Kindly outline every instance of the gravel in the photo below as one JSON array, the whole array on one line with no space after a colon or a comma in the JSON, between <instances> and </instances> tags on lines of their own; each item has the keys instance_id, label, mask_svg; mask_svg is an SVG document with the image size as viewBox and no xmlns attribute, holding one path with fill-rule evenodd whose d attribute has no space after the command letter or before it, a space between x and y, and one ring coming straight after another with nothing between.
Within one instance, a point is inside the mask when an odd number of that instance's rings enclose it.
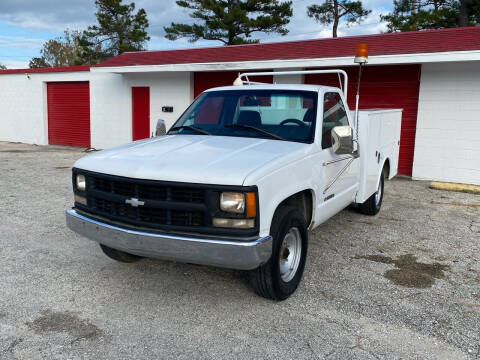
<instances>
[{"instance_id":1,"label":"gravel","mask_svg":"<svg viewBox=\"0 0 480 360\"><path fill-rule=\"evenodd\" d=\"M480 195L430 190L427 183L400 177L386 183L384 203L380 214L374 217L361 216L353 209L344 210L311 233L308 259L303 281L296 293L285 302L272 302L256 296L249 288L244 272L146 259L134 264L117 263L104 256L98 245L71 232L65 226L64 210L72 205L71 168L74 161L85 154L78 149L0 143L0 359L154 359L159 358L192 359L253 359L377 359L417 358L426 359L480 359Z\"/></svg>"}]
</instances>

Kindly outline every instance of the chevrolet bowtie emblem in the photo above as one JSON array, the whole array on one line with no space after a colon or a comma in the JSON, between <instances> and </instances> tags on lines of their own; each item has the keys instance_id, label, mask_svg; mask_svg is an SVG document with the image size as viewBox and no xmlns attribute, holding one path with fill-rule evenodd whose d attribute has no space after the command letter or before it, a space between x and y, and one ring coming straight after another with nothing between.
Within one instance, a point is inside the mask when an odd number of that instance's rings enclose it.
<instances>
[{"instance_id":1,"label":"chevrolet bowtie emblem","mask_svg":"<svg viewBox=\"0 0 480 360\"><path fill-rule=\"evenodd\" d=\"M133 207L143 206L145 203L144 201L140 201L140 200L136 198L133 198L125 200L125 203L129 204Z\"/></svg>"}]
</instances>

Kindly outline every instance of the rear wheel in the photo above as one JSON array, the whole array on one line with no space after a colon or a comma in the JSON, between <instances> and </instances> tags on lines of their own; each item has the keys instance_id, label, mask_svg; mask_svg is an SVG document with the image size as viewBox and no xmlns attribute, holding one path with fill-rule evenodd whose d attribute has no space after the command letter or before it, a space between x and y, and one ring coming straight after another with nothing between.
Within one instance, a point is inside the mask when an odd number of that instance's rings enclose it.
<instances>
[{"instance_id":1,"label":"rear wheel","mask_svg":"<svg viewBox=\"0 0 480 360\"><path fill-rule=\"evenodd\" d=\"M102 244L100 244L100 246L105 255L112 259L120 262L129 263L135 262L140 260L142 257L124 252L116 249L111 248Z\"/></svg>"},{"instance_id":2,"label":"rear wheel","mask_svg":"<svg viewBox=\"0 0 480 360\"><path fill-rule=\"evenodd\" d=\"M272 222L270 234L273 238L272 251L272 255L268 262L262 266L249 272L250 282L255 292L259 295L266 298L276 300L284 300L294 293L300 282L303 274L306 258L308 242L308 236L307 227L304 219L300 212L295 208L285 206L278 209L275 214Z\"/></svg>"},{"instance_id":3,"label":"rear wheel","mask_svg":"<svg viewBox=\"0 0 480 360\"><path fill-rule=\"evenodd\" d=\"M372 216L377 214L380 210L382 204L384 191L384 172L382 171L377 189L377 191L363 203L359 207L361 213Z\"/></svg>"}]
</instances>

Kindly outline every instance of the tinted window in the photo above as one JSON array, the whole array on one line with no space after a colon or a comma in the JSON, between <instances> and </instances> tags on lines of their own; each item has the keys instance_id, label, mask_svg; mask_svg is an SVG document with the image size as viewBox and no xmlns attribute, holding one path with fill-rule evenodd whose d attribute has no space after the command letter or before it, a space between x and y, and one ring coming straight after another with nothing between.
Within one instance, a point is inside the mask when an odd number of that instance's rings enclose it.
<instances>
[{"instance_id":1,"label":"tinted window","mask_svg":"<svg viewBox=\"0 0 480 360\"><path fill-rule=\"evenodd\" d=\"M183 126L193 126L208 132L212 135L273 138L264 132L267 132L288 141L313 142L318 93L308 91L272 90L240 90L214 91L202 93L173 126L168 134L202 134L194 129L182 128L174 129ZM257 131L251 127L264 131Z\"/></svg>"},{"instance_id":2,"label":"tinted window","mask_svg":"<svg viewBox=\"0 0 480 360\"><path fill-rule=\"evenodd\" d=\"M333 127L338 126L343 126L348 125L348 119L346 110L342 100L341 99L340 94L334 92L330 92L324 94L324 109L322 129L322 148L324 149L328 148L332 146L331 139L331 131Z\"/></svg>"}]
</instances>

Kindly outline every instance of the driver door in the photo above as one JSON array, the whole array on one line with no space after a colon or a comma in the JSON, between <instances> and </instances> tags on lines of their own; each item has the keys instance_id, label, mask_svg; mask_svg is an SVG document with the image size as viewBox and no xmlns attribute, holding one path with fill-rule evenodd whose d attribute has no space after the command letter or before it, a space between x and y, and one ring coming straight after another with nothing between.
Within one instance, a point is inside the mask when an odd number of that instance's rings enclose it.
<instances>
[{"instance_id":1,"label":"driver door","mask_svg":"<svg viewBox=\"0 0 480 360\"><path fill-rule=\"evenodd\" d=\"M316 136L321 136L321 165L322 169L319 181L319 199L317 211L317 223L321 223L353 202L356 193L358 189L359 167L359 159L352 159L352 155L338 155L334 153L332 148L331 131L336 126L343 126L347 125L353 128L353 124L349 116L349 112L343 100L342 95L338 92L331 91L324 94L323 103L323 117L321 133Z\"/></svg>"}]
</instances>

